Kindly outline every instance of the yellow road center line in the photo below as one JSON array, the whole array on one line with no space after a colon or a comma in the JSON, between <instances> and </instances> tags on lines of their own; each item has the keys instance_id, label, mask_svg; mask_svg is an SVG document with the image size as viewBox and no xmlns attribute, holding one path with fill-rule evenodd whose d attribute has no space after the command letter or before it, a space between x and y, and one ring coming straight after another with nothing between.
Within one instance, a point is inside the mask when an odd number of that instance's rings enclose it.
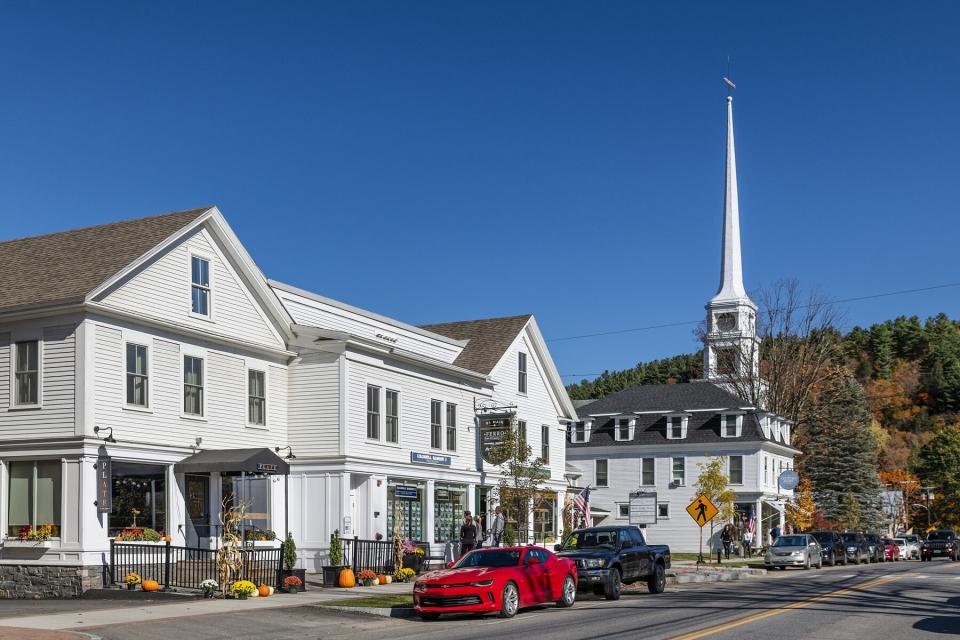
<instances>
[{"instance_id":1,"label":"yellow road center line","mask_svg":"<svg viewBox=\"0 0 960 640\"><path fill-rule=\"evenodd\" d=\"M739 619L682 635L672 637L670 640L695 640L726 631L775 616L793 610L801 609L825 600L842 596L895 580L900 576L886 576L857 585L799 601L780 607L749 615Z\"/></svg>"}]
</instances>

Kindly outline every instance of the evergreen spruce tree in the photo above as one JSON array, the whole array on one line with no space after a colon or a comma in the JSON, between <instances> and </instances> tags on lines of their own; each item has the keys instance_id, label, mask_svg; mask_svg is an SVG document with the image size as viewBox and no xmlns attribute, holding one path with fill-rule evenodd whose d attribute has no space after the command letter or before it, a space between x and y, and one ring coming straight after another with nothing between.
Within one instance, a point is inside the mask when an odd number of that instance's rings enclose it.
<instances>
[{"instance_id":1,"label":"evergreen spruce tree","mask_svg":"<svg viewBox=\"0 0 960 640\"><path fill-rule=\"evenodd\" d=\"M960 428L952 427L939 432L918 451L914 471L924 485L936 487L934 500L930 503L932 524L957 528L960 524ZM921 521L926 524L925 518Z\"/></svg>"},{"instance_id":2,"label":"evergreen spruce tree","mask_svg":"<svg viewBox=\"0 0 960 640\"><path fill-rule=\"evenodd\" d=\"M871 429L871 417L866 406L863 387L849 375L844 375L831 382L829 388L821 390L816 417L807 423L807 440L804 446L805 453L798 466L799 473L812 482L815 502L825 517L845 524L852 517L850 500L854 500L859 508L858 518L864 527L874 528L883 524L881 486L877 472L878 446Z\"/></svg>"},{"instance_id":3,"label":"evergreen spruce tree","mask_svg":"<svg viewBox=\"0 0 960 640\"><path fill-rule=\"evenodd\" d=\"M890 379L894 366L894 338L889 323L875 324L871 329L871 347L874 363L874 376L881 379Z\"/></svg>"}]
</instances>

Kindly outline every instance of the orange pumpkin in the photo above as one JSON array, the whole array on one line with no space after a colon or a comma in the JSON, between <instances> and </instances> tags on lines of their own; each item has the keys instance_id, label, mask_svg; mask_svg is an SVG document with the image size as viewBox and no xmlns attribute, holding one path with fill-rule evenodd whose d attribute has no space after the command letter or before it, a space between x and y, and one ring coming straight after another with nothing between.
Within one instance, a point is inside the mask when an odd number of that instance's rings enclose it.
<instances>
[{"instance_id":1,"label":"orange pumpkin","mask_svg":"<svg viewBox=\"0 0 960 640\"><path fill-rule=\"evenodd\" d=\"M143 591L154 592L159 590L159 583L155 580L148 580L142 580L141 586Z\"/></svg>"},{"instance_id":2,"label":"orange pumpkin","mask_svg":"<svg viewBox=\"0 0 960 640\"><path fill-rule=\"evenodd\" d=\"M356 586L356 578L354 572L351 568L343 568L339 574L339 578L338 583L340 587L347 588L352 588Z\"/></svg>"},{"instance_id":3,"label":"orange pumpkin","mask_svg":"<svg viewBox=\"0 0 960 640\"><path fill-rule=\"evenodd\" d=\"M172 539L170 535L168 533L165 537L165 542L170 543Z\"/></svg>"},{"instance_id":4,"label":"orange pumpkin","mask_svg":"<svg viewBox=\"0 0 960 640\"><path fill-rule=\"evenodd\" d=\"M258 588L258 592L260 597L268 597L270 594L270 587L265 584L261 584Z\"/></svg>"}]
</instances>

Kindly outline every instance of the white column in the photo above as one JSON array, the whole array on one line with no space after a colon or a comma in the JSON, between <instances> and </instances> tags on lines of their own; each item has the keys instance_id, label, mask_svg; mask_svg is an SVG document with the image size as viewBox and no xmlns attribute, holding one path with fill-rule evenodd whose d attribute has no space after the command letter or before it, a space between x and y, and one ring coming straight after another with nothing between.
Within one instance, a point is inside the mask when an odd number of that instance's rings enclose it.
<instances>
[{"instance_id":1,"label":"white column","mask_svg":"<svg viewBox=\"0 0 960 640\"><path fill-rule=\"evenodd\" d=\"M340 497L339 495L342 518L339 527L342 536L351 538L355 536L355 525L351 508L351 490L352 480L351 473L347 472L343 472L341 478Z\"/></svg>"},{"instance_id":2,"label":"white column","mask_svg":"<svg viewBox=\"0 0 960 640\"><path fill-rule=\"evenodd\" d=\"M435 499L435 480L426 480L426 490L423 506L423 513L425 514L424 523L425 530L423 533L424 540L432 544L435 544L435 515L434 511Z\"/></svg>"},{"instance_id":3,"label":"white column","mask_svg":"<svg viewBox=\"0 0 960 640\"><path fill-rule=\"evenodd\" d=\"M565 501L565 491L559 490L557 493L557 499L555 511L555 520L556 538L558 544L561 541L564 533L563 524L563 509Z\"/></svg>"},{"instance_id":4,"label":"white column","mask_svg":"<svg viewBox=\"0 0 960 640\"><path fill-rule=\"evenodd\" d=\"M185 488L183 475L174 473L174 465L170 464L166 466L165 472L167 521L168 528L167 532L171 537L171 543L175 545L186 546L186 519Z\"/></svg>"},{"instance_id":5,"label":"white column","mask_svg":"<svg viewBox=\"0 0 960 640\"><path fill-rule=\"evenodd\" d=\"M220 472L211 472L209 477L208 486L209 500L208 513L209 523L207 544L212 549L216 548L219 544L218 538L221 533L218 527L223 498L222 491L222 477Z\"/></svg>"}]
</instances>

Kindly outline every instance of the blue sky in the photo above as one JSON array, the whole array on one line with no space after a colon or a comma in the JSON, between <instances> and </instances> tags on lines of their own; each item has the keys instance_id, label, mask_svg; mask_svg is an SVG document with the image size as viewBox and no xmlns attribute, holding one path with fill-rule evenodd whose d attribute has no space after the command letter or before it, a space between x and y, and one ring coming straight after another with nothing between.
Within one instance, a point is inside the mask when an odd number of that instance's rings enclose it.
<instances>
[{"instance_id":1,"label":"blue sky","mask_svg":"<svg viewBox=\"0 0 960 640\"><path fill-rule=\"evenodd\" d=\"M960 49L956 46L960 9L956 3L787 3L489 2L470 3L5 3L0 10L0 237L14 237L217 203L267 275L413 324L534 312L548 338L699 319L719 277L726 57L733 63L745 273L749 289L792 276L839 299L957 281ZM550 344L562 374L593 373L696 349L690 325ZM960 313L959 288L847 304L848 323L865 324L903 314Z\"/></svg>"}]
</instances>

